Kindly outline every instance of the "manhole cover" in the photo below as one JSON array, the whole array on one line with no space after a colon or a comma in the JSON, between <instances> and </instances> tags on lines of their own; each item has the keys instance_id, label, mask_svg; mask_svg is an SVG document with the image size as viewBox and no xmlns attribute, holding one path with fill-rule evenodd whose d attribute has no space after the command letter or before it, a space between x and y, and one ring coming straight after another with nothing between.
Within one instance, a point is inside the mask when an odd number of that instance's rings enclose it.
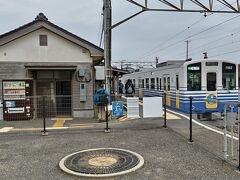
<instances>
[{"instance_id":1,"label":"manhole cover","mask_svg":"<svg viewBox=\"0 0 240 180\"><path fill-rule=\"evenodd\" d=\"M69 155L65 157L60 161L59 165L62 170L68 173L75 175L87 177L109 177L121 175L134 171L142 167L144 163L144 159L137 153L122 149L108 148L101 148L97 149L91 149L78 152Z\"/></svg>"}]
</instances>

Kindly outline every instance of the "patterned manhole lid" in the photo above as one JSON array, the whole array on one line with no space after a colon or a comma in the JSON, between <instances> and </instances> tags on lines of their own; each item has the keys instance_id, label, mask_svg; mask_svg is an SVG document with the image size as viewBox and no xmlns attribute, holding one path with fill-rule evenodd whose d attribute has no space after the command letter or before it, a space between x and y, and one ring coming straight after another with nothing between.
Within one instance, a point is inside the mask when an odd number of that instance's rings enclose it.
<instances>
[{"instance_id":1,"label":"patterned manhole lid","mask_svg":"<svg viewBox=\"0 0 240 180\"><path fill-rule=\"evenodd\" d=\"M60 161L59 165L62 170L68 173L75 175L87 177L109 177L121 175L134 171L142 167L144 163L144 159L138 153L132 152L128 150L111 148L100 148L98 149L91 149L78 152L69 155L65 157Z\"/></svg>"}]
</instances>

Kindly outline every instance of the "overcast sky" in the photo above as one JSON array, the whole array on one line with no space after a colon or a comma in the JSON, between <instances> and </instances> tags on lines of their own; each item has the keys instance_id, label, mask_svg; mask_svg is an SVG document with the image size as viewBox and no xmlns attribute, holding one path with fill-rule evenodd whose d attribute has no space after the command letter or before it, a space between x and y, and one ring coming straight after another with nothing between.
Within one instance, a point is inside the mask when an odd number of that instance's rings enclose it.
<instances>
[{"instance_id":1,"label":"overcast sky","mask_svg":"<svg viewBox=\"0 0 240 180\"><path fill-rule=\"evenodd\" d=\"M161 61L172 59L185 59L186 55L186 40L190 40L189 49L189 56L194 59L203 58L203 52L207 51L209 56L224 59L228 59L240 62L240 16L236 14L209 14L205 19L202 13L146 12L125 23L113 30L112 49L112 57L113 61L119 61L123 60L132 61L154 61L156 56ZM102 17L101 13L103 4L102 0L10 0L0 0L0 35L32 21L36 17L39 12L43 12L51 22L91 42L98 45L100 40ZM113 16L113 24L140 10L139 8L131 4L125 0L112 0ZM156 0L151 0L150 6L155 7L164 7ZM219 4L215 4L216 11L224 7ZM191 5L190 1L185 1L187 7ZM229 0L231 4L237 0ZM200 2L206 2L209 0L204 0ZM234 16L239 16L231 20ZM142 0L138 0L140 3Z\"/></svg>"}]
</instances>

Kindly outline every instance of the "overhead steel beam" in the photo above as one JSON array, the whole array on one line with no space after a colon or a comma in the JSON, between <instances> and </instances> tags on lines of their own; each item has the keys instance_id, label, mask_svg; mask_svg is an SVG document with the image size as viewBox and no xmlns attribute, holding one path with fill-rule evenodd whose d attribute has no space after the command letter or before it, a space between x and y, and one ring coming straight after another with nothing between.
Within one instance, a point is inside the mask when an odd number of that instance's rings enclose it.
<instances>
[{"instance_id":1,"label":"overhead steel beam","mask_svg":"<svg viewBox=\"0 0 240 180\"><path fill-rule=\"evenodd\" d=\"M197 0L189 0L202 8L207 11L212 11L210 9L203 4Z\"/></svg>"},{"instance_id":2,"label":"overhead steel beam","mask_svg":"<svg viewBox=\"0 0 240 180\"><path fill-rule=\"evenodd\" d=\"M227 7L233 10L234 11L238 12L239 10L238 8L238 10L225 0L216 0L221 3Z\"/></svg>"},{"instance_id":3,"label":"overhead steel beam","mask_svg":"<svg viewBox=\"0 0 240 180\"><path fill-rule=\"evenodd\" d=\"M144 9L145 7L144 6L140 4L135 1L131 0L125 0L131 3Z\"/></svg>"},{"instance_id":4,"label":"overhead steel beam","mask_svg":"<svg viewBox=\"0 0 240 180\"><path fill-rule=\"evenodd\" d=\"M150 8L148 4L148 1L150 0L145 0L143 5L137 0L125 0L127 1L138 6L142 8L144 7L145 9L145 11L159 11L186 12L199 12L204 13L202 12L219 13L240 13L240 4L239 0L236 0L237 6L237 8L236 8L226 0L209 0L207 4L206 5L201 2L201 0L187 0L189 1L183 0L179 0L179 7L178 5L174 5L170 0L155 0L156 1L163 4L168 6L170 8ZM218 2L222 4L226 7L230 9L231 10L214 10L214 3ZM186 3L190 3L189 2L194 4L201 8L202 9L196 8L184 8ZM154 1L154 0L151 0L151 2Z\"/></svg>"},{"instance_id":5,"label":"overhead steel beam","mask_svg":"<svg viewBox=\"0 0 240 180\"><path fill-rule=\"evenodd\" d=\"M166 0L158 0L161 2L175 9L180 10L182 10L180 8L174 5Z\"/></svg>"},{"instance_id":6,"label":"overhead steel beam","mask_svg":"<svg viewBox=\"0 0 240 180\"><path fill-rule=\"evenodd\" d=\"M111 30L112 29L116 27L129 20L142 13L146 10L144 8L143 10L138 12L131 16L115 24L111 26Z\"/></svg>"}]
</instances>

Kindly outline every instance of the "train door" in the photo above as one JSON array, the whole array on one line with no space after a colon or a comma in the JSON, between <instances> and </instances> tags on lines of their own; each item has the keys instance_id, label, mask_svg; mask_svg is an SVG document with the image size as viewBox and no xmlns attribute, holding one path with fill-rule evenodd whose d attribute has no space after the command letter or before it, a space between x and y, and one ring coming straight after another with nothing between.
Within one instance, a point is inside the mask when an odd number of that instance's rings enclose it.
<instances>
[{"instance_id":1,"label":"train door","mask_svg":"<svg viewBox=\"0 0 240 180\"><path fill-rule=\"evenodd\" d=\"M163 76L164 82L164 91L166 94L166 105L169 106L170 106L170 86L171 88L170 83L170 75L165 75Z\"/></svg>"},{"instance_id":2,"label":"train door","mask_svg":"<svg viewBox=\"0 0 240 180\"><path fill-rule=\"evenodd\" d=\"M217 108L217 87L218 77L218 73L215 71L207 71L206 74L206 108L210 109Z\"/></svg>"},{"instance_id":3,"label":"train door","mask_svg":"<svg viewBox=\"0 0 240 180\"><path fill-rule=\"evenodd\" d=\"M180 109L178 108L180 107L179 94L179 76L177 73L176 78L176 89L175 87L176 91L176 108Z\"/></svg>"},{"instance_id":4,"label":"train door","mask_svg":"<svg viewBox=\"0 0 240 180\"><path fill-rule=\"evenodd\" d=\"M142 92L143 84L143 79L138 79L138 88L139 98L142 98L143 96L143 90Z\"/></svg>"}]
</instances>

